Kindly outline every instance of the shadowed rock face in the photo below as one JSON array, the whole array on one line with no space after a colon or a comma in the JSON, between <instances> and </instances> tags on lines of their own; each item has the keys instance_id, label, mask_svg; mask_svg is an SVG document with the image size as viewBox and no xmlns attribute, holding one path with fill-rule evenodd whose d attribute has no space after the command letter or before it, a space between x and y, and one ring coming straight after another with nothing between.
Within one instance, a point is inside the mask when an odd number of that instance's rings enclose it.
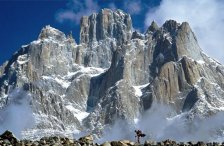
<instances>
[{"instance_id":1,"label":"shadowed rock face","mask_svg":"<svg viewBox=\"0 0 224 146\"><path fill-rule=\"evenodd\" d=\"M177 113L186 112L192 117L197 114L204 116L214 113L223 108L222 102L224 95L224 67L220 64L203 53L198 44L195 36L187 22L180 24L173 20L168 20L160 27L153 21L144 35L136 31L132 32L132 24L130 15L120 10L114 11L108 9L104 9L97 13L82 17L80 25L80 44L76 44L75 40L69 35L67 36L62 32L49 26L47 26L42 29L38 39L23 47L13 55L11 59L0 67L0 108L8 107L7 99L9 94L16 88L21 88L31 94L32 99L30 104L33 111L36 123L34 129L26 129L27 134L22 135L27 138L33 138L33 132L39 133L39 136L57 134L71 136L71 129L83 130L88 129L96 133L105 125L112 124L118 119L122 119L131 123L147 110L150 109L153 102L158 102L170 105L175 108ZM214 104L216 108L209 109L208 107L214 107Z\"/></svg>"}]
</instances>

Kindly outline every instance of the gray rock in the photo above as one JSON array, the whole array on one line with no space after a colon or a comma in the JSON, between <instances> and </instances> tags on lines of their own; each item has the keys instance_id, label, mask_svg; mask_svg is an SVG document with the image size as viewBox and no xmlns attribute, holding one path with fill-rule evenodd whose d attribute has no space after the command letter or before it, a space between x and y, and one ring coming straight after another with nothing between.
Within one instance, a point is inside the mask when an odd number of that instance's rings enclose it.
<instances>
[{"instance_id":1,"label":"gray rock","mask_svg":"<svg viewBox=\"0 0 224 146\"><path fill-rule=\"evenodd\" d=\"M156 142L154 141L150 141L152 140L148 141L148 139L146 142L145 140L144 146L147 146L156 145Z\"/></svg>"},{"instance_id":2,"label":"gray rock","mask_svg":"<svg viewBox=\"0 0 224 146\"><path fill-rule=\"evenodd\" d=\"M105 142L100 146L111 146L110 142Z\"/></svg>"},{"instance_id":3,"label":"gray rock","mask_svg":"<svg viewBox=\"0 0 224 146\"><path fill-rule=\"evenodd\" d=\"M4 139L3 142L4 143L2 144L11 145L11 143L8 139Z\"/></svg>"},{"instance_id":4,"label":"gray rock","mask_svg":"<svg viewBox=\"0 0 224 146\"><path fill-rule=\"evenodd\" d=\"M80 32L80 42L86 44L91 43L109 38L114 38L116 39L118 44L124 43L124 42L129 40L131 38L132 32L132 24L130 15L125 13L121 10L117 10L113 12L112 10L108 9L103 9L97 14L95 13L88 17L86 16L82 17L81 20L80 27L81 25Z\"/></svg>"},{"instance_id":5,"label":"gray rock","mask_svg":"<svg viewBox=\"0 0 224 146\"><path fill-rule=\"evenodd\" d=\"M188 23L187 22L183 22L178 28L175 40L176 40L176 44L175 42L176 48L177 58L180 59L184 56L187 56L195 60L201 60L202 58L201 54L201 50L197 42L196 36L195 36L190 27Z\"/></svg>"},{"instance_id":6,"label":"gray rock","mask_svg":"<svg viewBox=\"0 0 224 146\"><path fill-rule=\"evenodd\" d=\"M111 144L111 146L128 146L128 145L120 141L112 141Z\"/></svg>"},{"instance_id":7,"label":"gray rock","mask_svg":"<svg viewBox=\"0 0 224 146\"><path fill-rule=\"evenodd\" d=\"M136 31L135 30L132 34L131 40L132 39L139 39L143 40L145 36L142 34Z\"/></svg>"},{"instance_id":8,"label":"gray rock","mask_svg":"<svg viewBox=\"0 0 224 146\"><path fill-rule=\"evenodd\" d=\"M149 32L153 33L157 31L158 29L159 31L159 27L155 21L152 21L152 22L148 29L146 33L151 33Z\"/></svg>"},{"instance_id":9,"label":"gray rock","mask_svg":"<svg viewBox=\"0 0 224 146\"><path fill-rule=\"evenodd\" d=\"M79 142L82 143L89 145L92 145L93 143L93 136L92 135L89 135L79 138Z\"/></svg>"}]
</instances>

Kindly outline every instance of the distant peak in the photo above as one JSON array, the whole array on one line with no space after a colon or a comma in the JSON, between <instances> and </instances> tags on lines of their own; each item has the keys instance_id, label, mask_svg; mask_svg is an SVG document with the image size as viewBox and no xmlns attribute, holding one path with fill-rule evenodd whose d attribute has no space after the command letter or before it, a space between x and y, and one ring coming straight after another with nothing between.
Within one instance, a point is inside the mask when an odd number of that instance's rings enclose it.
<instances>
[{"instance_id":1,"label":"distant peak","mask_svg":"<svg viewBox=\"0 0 224 146\"><path fill-rule=\"evenodd\" d=\"M151 31L152 32L154 32L159 29L159 27L155 21L153 20L147 31L147 33Z\"/></svg>"},{"instance_id":2,"label":"distant peak","mask_svg":"<svg viewBox=\"0 0 224 146\"><path fill-rule=\"evenodd\" d=\"M45 31L52 32L56 32L60 31L54 28L49 25L46 25L46 26L42 28L41 33L43 31L44 32Z\"/></svg>"},{"instance_id":3,"label":"distant peak","mask_svg":"<svg viewBox=\"0 0 224 146\"><path fill-rule=\"evenodd\" d=\"M123 11L124 10L118 9L114 10L107 8L103 8L105 9L101 9L100 13L116 13L120 15L129 15Z\"/></svg>"},{"instance_id":4,"label":"distant peak","mask_svg":"<svg viewBox=\"0 0 224 146\"><path fill-rule=\"evenodd\" d=\"M74 38L73 37L72 31L71 30L67 36L67 40L71 43L77 44L76 43L76 42Z\"/></svg>"},{"instance_id":5,"label":"distant peak","mask_svg":"<svg viewBox=\"0 0 224 146\"><path fill-rule=\"evenodd\" d=\"M43 28L48 29L50 29L57 30L49 25L47 25Z\"/></svg>"},{"instance_id":6,"label":"distant peak","mask_svg":"<svg viewBox=\"0 0 224 146\"><path fill-rule=\"evenodd\" d=\"M113 10L106 8L103 9L102 8L100 12L102 13L105 12L111 12L112 14Z\"/></svg>"},{"instance_id":7,"label":"distant peak","mask_svg":"<svg viewBox=\"0 0 224 146\"><path fill-rule=\"evenodd\" d=\"M38 39L51 39L62 40L66 38L64 33L60 31L59 30L54 28L49 25L45 25L47 26L43 27L39 35Z\"/></svg>"},{"instance_id":8,"label":"distant peak","mask_svg":"<svg viewBox=\"0 0 224 146\"><path fill-rule=\"evenodd\" d=\"M166 20L164 24L162 25L165 26L176 26L180 25L177 21L170 19L171 20Z\"/></svg>"},{"instance_id":9,"label":"distant peak","mask_svg":"<svg viewBox=\"0 0 224 146\"><path fill-rule=\"evenodd\" d=\"M120 43L124 41L130 40L132 33L132 21L130 15L126 13L119 9L114 11L110 9L104 8L106 9L101 9L99 13L93 13L93 14L89 16L85 16L81 18L80 25L81 29L80 30L80 42L88 44L90 42L92 42L102 40L108 38L114 38L120 41L118 42Z\"/></svg>"},{"instance_id":10,"label":"distant peak","mask_svg":"<svg viewBox=\"0 0 224 146\"><path fill-rule=\"evenodd\" d=\"M163 25L163 27L164 29L172 34L175 32L180 25L180 23L178 23L174 20L167 20Z\"/></svg>"},{"instance_id":11,"label":"distant peak","mask_svg":"<svg viewBox=\"0 0 224 146\"><path fill-rule=\"evenodd\" d=\"M124 12L123 10L119 9L115 10L114 12L119 14L122 15L129 15L129 14Z\"/></svg>"},{"instance_id":12,"label":"distant peak","mask_svg":"<svg viewBox=\"0 0 224 146\"><path fill-rule=\"evenodd\" d=\"M185 29L187 31L191 29L189 23L187 22L183 22L180 26L181 29Z\"/></svg>"}]
</instances>

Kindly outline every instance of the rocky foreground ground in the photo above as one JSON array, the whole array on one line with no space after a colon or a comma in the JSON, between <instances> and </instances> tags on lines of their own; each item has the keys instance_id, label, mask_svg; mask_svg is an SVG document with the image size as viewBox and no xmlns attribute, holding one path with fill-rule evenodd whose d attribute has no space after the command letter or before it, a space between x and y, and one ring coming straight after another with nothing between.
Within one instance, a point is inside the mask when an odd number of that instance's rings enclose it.
<instances>
[{"instance_id":1,"label":"rocky foreground ground","mask_svg":"<svg viewBox=\"0 0 224 146\"><path fill-rule=\"evenodd\" d=\"M224 141L223 143L219 143L215 142L211 143L197 142L198 143L189 142L181 143L183 142L178 143L174 141L170 140L167 140L160 142L145 141L145 142L141 144L127 140L113 141L109 142L105 142L102 144L100 144L94 143L93 137L90 135L83 137L79 138L78 140L66 138L64 137L56 137L58 136L52 137L44 137L39 140L35 141L27 140L18 140L10 131L6 131L1 135L0 136L0 146L224 146Z\"/></svg>"}]
</instances>

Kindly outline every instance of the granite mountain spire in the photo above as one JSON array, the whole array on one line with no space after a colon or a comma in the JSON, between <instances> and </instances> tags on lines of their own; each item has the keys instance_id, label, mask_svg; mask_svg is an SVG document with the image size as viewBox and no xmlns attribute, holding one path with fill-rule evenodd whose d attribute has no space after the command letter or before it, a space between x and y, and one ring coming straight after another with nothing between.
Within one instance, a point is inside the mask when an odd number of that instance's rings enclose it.
<instances>
[{"instance_id":1,"label":"granite mountain spire","mask_svg":"<svg viewBox=\"0 0 224 146\"><path fill-rule=\"evenodd\" d=\"M133 30L130 15L120 10L113 11L109 9L104 9L97 13L82 17L80 29L80 44L76 44L75 40L57 29L47 26L42 29L38 39L27 45L22 46L20 50L13 55L11 59L0 67L0 108L3 109L7 106L8 95L16 88L21 88L31 94L30 106L31 106L35 121L35 127L28 129L24 129L23 137L28 138L37 138L46 135L56 134L67 135L72 135L74 130L79 131L89 130L96 134L100 131L107 125L113 124L118 119L123 119L132 125L146 111L151 108L152 104L156 102L172 106L178 114L185 112L189 116L183 117L187 119L193 118L197 115L205 117L224 110L224 66L206 55L199 46L196 37L187 22L180 24L173 20L168 20L160 27L153 21L144 35Z\"/></svg>"}]
</instances>

